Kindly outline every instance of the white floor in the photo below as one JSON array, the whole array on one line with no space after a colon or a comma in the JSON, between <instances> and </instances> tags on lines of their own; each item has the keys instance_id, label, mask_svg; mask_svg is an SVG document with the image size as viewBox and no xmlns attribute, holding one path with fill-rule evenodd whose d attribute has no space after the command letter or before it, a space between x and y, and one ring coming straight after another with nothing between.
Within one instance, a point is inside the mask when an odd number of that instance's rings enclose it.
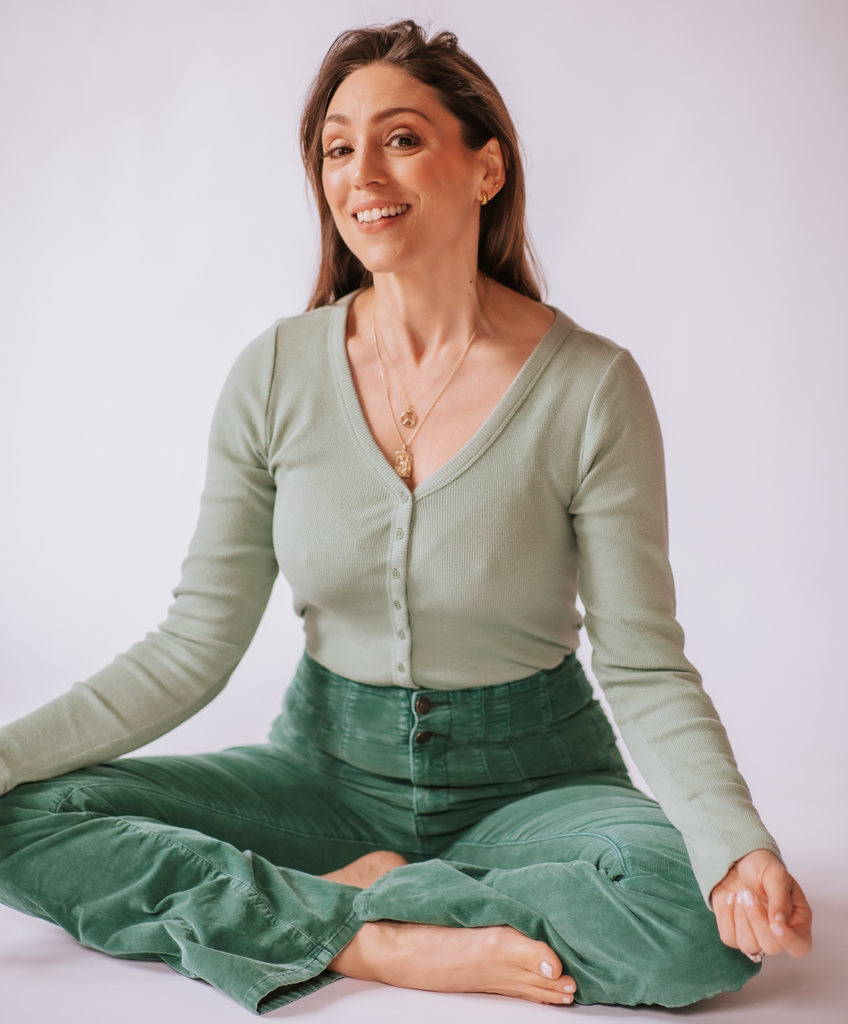
<instances>
[{"instance_id":1,"label":"white floor","mask_svg":"<svg viewBox=\"0 0 848 1024\"><path fill-rule=\"evenodd\" d=\"M810 956L799 962L785 956L766 960L762 973L739 994L726 994L681 1010L609 1007L544 1007L496 996L440 994L403 990L344 980L265 1016L265 1020L296 1019L305 1024L323 1024L330 1021L348 1024L470 1024L485 1020L486 1024L536 1024L562 1014L596 1022L629 1020L635 1024L684 1018L729 1024L844 1024L848 1021L848 887L841 874L842 860L810 858L803 872L815 914L815 947ZM120 961L84 948L56 927L0 906L0 1020L5 1024L45 1024L56 1021L66 1024L172 1024L191 1021L206 1024L242 1024L250 1018L242 1008L207 985L183 978L162 964Z\"/></svg>"}]
</instances>

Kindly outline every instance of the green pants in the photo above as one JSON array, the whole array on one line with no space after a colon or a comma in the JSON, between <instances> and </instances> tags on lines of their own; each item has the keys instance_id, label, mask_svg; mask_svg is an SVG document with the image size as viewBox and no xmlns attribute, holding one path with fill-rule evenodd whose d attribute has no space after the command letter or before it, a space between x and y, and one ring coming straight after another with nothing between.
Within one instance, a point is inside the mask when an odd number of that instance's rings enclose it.
<instances>
[{"instance_id":1,"label":"green pants","mask_svg":"<svg viewBox=\"0 0 848 1024\"><path fill-rule=\"evenodd\" d=\"M499 686L444 692L372 687L338 677L304 656L267 743L206 755L122 759L44 782L25 784L0 799L0 902L58 924L85 945L122 958L163 961L184 975L206 980L253 1012L264 1013L337 979L326 967L365 921L387 919L466 927L506 924L553 947L577 983L577 1002L679 1006L743 985L760 967L721 943L713 916L699 893L682 839L654 802L632 786L604 715L574 655L557 669ZM378 848L396 851L411 861L362 891L315 877Z\"/></svg>"}]
</instances>

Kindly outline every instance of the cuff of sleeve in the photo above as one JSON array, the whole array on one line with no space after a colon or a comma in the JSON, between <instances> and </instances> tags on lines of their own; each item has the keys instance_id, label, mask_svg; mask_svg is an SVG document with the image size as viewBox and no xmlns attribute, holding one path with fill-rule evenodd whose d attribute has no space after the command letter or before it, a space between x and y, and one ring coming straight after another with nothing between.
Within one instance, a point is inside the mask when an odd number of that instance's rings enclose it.
<instances>
[{"instance_id":1,"label":"cuff of sleeve","mask_svg":"<svg viewBox=\"0 0 848 1024\"><path fill-rule=\"evenodd\" d=\"M0 796L12 790L17 784L11 771L4 760L0 756Z\"/></svg>"},{"instance_id":2,"label":"cuff of sleeve","mask_svg":"<svg viewBox=\"0 0 848 1024\"><path fill-rule=\"evenodd\" d=\"M773 853L783 865L783 859L777 844L768 832L763 827L761 835L751 837L743 843L729 847L708 851L689 848L690 860L703 897L708 906L712 909L711 894L714 887L719 883L738 860L755 850L763 849Z\"/></svg>"}]
</instances>

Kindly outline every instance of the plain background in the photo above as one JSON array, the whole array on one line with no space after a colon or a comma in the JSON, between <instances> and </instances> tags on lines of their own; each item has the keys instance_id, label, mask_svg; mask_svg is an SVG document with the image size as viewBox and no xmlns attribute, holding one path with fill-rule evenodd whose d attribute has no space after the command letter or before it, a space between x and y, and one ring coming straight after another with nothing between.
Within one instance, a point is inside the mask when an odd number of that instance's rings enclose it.
<instances>
[{"instance_id":1,"label":"plain background","mask_svg":"<svg viewBox=\"0 0 848 1024\"><path fill-rule=\"evenodd\" d=\"M163 620L196 519L211 412L226 374L240 349L277 318L304 310L317 264L316 224L298 156L297 121L305 90L329 44L344 28L407 16L455 31L506 97L526 149L529 227L548 280L547 302L632 351L653 389L666 444L672 560L687 648L719 710L762 816L792 864L846 853L846 574L848 267L848 4L835 0L590 0L395 3L328 0L307 5L263 0L123 0L119 2L2 0L0 12L0 722L9 722L91 674ZM192 752L263 740L302 649L301 627L281 578L255 642L224 693L193 719L144 751Z\"/></svg>"}]
</instances>

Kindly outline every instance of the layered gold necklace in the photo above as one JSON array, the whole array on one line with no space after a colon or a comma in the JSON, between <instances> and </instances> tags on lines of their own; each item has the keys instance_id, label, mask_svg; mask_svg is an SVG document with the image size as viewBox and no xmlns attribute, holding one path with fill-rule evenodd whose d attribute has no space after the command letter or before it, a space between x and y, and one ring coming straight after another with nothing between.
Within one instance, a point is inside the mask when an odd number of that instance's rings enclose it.
<instances>
[{"instance_id":1,"label":"layered gold necklace","mask_svg":"<svg viewBox=\"0 0 848 1024\"><path fill-rule=\"evenodd\" d=\"M409 429L414 428L418 422L418 418L413 407L428 393L436 382L443 374L445 370L439 370L422 391L418 395L414 402L409 399L397 366L386 345L381 333L377 327L377 334L379 343L382 347L393 369L406 404L406 409L400 417L401 425Z\"/></svg>"},{"instance_id":2,"label":"layered gold necklace","mask_svg":"<svg viewBox=\"0 0 848 1024\"><path fill-rule=\"evenodd\" d=\"M407 405L406 409L400 419L400 424L407 428L414 428L406 441L402 436L396 420L391 400L385 371L378 344L378 330L375 313L372 309L372 327L376 356L391 418L402 448L395 452L395 461L394 468L399 477L408 478L412 475L413 455L410 447L415 437L428 416L459 370L469 349L475 338L484 317L488 295L488 277L486 276L486 289L482 309L478 319L470 331L459 355L448 376L432 403L419 420L414 410L414 404L409 399L393 359L386 348L386 353L391 361ZM416 402L431 389L440 374L437 374L419 395Z\"/></svg>"}]
</instances>

